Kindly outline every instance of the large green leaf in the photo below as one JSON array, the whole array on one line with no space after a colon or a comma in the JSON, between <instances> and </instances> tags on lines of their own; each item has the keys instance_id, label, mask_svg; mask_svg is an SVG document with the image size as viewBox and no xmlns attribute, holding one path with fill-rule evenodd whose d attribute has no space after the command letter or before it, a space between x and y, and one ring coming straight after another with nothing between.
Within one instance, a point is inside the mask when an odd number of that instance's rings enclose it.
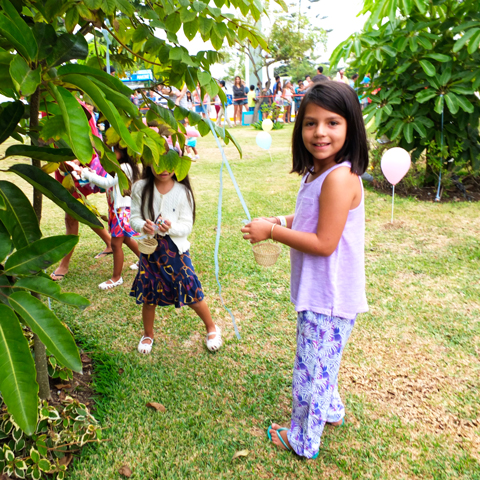
<instances>
[{"instance_id":1,"label":"large green leaf","mask_svg":"<svg viewBox=\"0 0 480 480\"><path fill-rule=\"evenodd\" d=\"M129 131L122 119L114 104L105 98L105 93L93 82L84 76L76 74L62 76L65 81L78 87L90 97L98 108L107 119L123 140L131 150L137 153L141 153L131 136Z\"/></svg>"},{"instance_id":2,"label":"large green leaf","mask_svg":"<svg viewBox=\"0 0 480 480\"><path fill-rule=\"evenodd\" d=\"M101 70L83 65L75 64L67 64L66 65L59 67L57 74L60 76L71 74L77 74L95 77L113 90L121 93L129 98L133 91L128 87L119 79Z\"/></svg>"},{"instance_id":3,"label":"large green leaf","mask_svg":"<svg viewBox=\"0 0 480 480\"><path fill-rule=\"evenodd\" d=\"M13 247L13 243L11 239L11 236L6 228L0 220L0 263L3 263L7 255L11 253Z\"/></svg>"},{"instance_id":4,"label":"large green leaf","mask_svg":"<svg viewBox=\"0 0 480 480\"><path fill-rule=\"evenodd\" d=\"M19 290L19 288L38 293L54 299L62 303L81 308L85 308L90 305L90 301L83 296L73 293L62 293L60 285L56 282L44 277L36 276L31 277L26 277L18 279L15 283L15 288Z\"/></svg>"},{"instance_id":5,"label":"large green leaf","mask_svg":"<svg viewBox=\"0 0 480 480\"><path fill-rule=\"evenodd\" d=\"M119 163L116 157L115 153L109 150L105 150L105 154L101 157L101 163L107 173L115 173L118 178L118 182L119 188L121 192L129 188L129 184L128 180Z\"/></svg>"},{"instance_id":6,"label":"large green leaf","mask_svg":"<svg viewBox=\"0 0 480 480\"><path fill-rule=\"evenodd\" d=\"M9 411L13 416L16 422L27 435L32 435L36 429L37 419L38 385L36 381L36 374L34 362L26 339L15 313L7 305L0 304L0 392Z\"/></svg>"},{"instance_id":7,"label":"large green leaf","mask_svg":"<svg viewBox=\"0 0 480 480\"><path fill-rule=\"evenodd\" d=\"M70 332L60 321L49 308L36 298L26 292L17 292L10 295L9 300L11 306L24 320L27 324L45 345L50 353L64 366L78 372L82 372L82 365L76 344Z\"/></svg>"},{"instance_id":8,"label":"large green leaf","mask_svg":"<svg viewBox=\"0 0 480 480\"><path fill-rule=\"evenodd\" d=\"M2 0L1 5L4 11L0 13L0 33L9 40L15 49L24 57L30 60L34 60L37 54L37 44L32 32L28 25L21 17L13 5L7 0Z\"/></svg>"},{"instance_id":9,"label":"large green leaf","mask_svg":"<svg viewBox=\"0 0 480 480\"><path fill-rule=\"evenodd\" d=\"M0 210L0 219L12 237L13 243L16 249L20 249L41 238L42 234L40 230L37 218L30 202L20 188L8 181L0 180L0 193L4 199L6 206L6 210Z\"/></svg>"},{"instance_id":10,"label":"large green leaf","mask_svg":"<svg viewBox=\"0 0 480 480\"><path fill-rule=\"evenodd\" d=\"M474 109L474 107L470 101L466 98L464 96L458 95L456 98L460 106L465 112L469 113L473 113Z\"/></svg>"},{"instance_id":11,"label":"large green leaf","mask_svg":"<svg viewBox=\"0 0 480 480\"><path fill-rule=\"evenodd\" d=\"M51 82L49 85L61 109L70 145L78 160L84 164L88 163L92 160L93 149L90 140L90 134L91 130L85 113L83 108L75 97L68 90L63 87L53 85Z\"/></svg>"},{"instance_id":12,"label":"large green leaf","mask_svg":"<svg viewBox=\"0 0 480 480\"><path fill-rule=\"evenodd\" d=\"M414 121L412 124L414 129L419 133L421 137L425 137L427 136L427 132L425 127L422 123Z\"/></svg>"},{"instance_id":13,"label":"large green leaf","mask_svg":"<svg viewBox=\"0 0 480 480\"><path fill-rule=\"evenodd\" d=\"M452 114L456 114L459 110L459 106L458 97L453 93L450 92L445 95L445 102L448 108Z\"/></svg>"},{"instance_id":14,"label":"large green leaf","mask_svg":"<svg viewBox=\"0 0 480 480\"><path fill-rule=\"evenodd\" d=\"M108 100L112 102L116 107L121 109L130 115L134 117L138 117L140 113L136 106L133 104L129 98L107 86L104 82L94 77L90 77L90 80L94 82L103 92Z\"/></svg>"},{"instance_id":15,"label":"large green leaf","mask_svg":"<svg viewBox=\"0 0 480 480\"><path fill-rule=\"evenodd\" d=\"M46 237L36 241L25 247L15 251L6 261L4 273L11 275L28 275L35 274L44 269L59 261L65 256L70 253L78 242L78 235L61 235L59 236Z\"/></svg>"},{"instance_id":16,"label":"large green leaf","mask_svg":"<svg viewBox=\"0 0 480 480\"><path fill-rule=\"evenodd\" d=\"M41 69L40 67L34 70L31 70L28 64L21 56L17 55L10 64L10 74L16 89L21 96L29 96L33 94L41 81Z\"/></svg>"},{"instance_id":17,"label":"large green leaf","mask_svg":"<svg viewBox=\"0 0 480 480\"><path fill-rule=\"evenodd\" d=\"M76 35L65 33L58 37L52 51L47 58L47 64L50 66L56 66L70 60L79 59L83 60L87 58L88 54L88 44L83 35Z\"/></svg>"},{"instance_id":18,"label":"large green leaf","mask_svg":"<svg viewBox=\"0 0 480 480\"><path fill-rule=\"evenodd\" d=\"M38 47L37 60L42 61L51 53L56 41L57 37L54 27L50 24L45 23L41 22L36 22L33 27L32 31L37 43Z\"/></svg>"},{"instance_id":19,"label":"large green leaf","mask_svg":"<svg viewBox=\"0 0 480 480\"><path fill-rule=\"evenodd\" d=\"M435 68L432 63L427 60L423 59L419 61L419 62L424 71L428 76L432 76L436 75L436 71Z\"/></svg>"},{"instance_id":20,"label":"large green leaf","mask_svg":"<svg viewBox=\"0 0 480 480\"><path fill-rule=\"evenodd\" d=\"M61 162L74 160L76 157L71 149L59 149L48 147L42 147L30 145L12 145L5 151L5 158L12 156L17 156L26 157L49 162Z\"/></svg>"},{"instance_id":21,"label":"large green leaf","mask_svg":"<svg viewBox=\"0 0 480 480\"><path fill-rule=\"evenodd\" d=\"M453 47L453 52L455 53L459 51L466 43L470 38L477 34L480 30L480 28L473 28L469 30L461 37L461 38L456 41Z\"/></svg>"},{"instance_id":22,"label":"large green leaf","mask_svg":"<svg viewBox=\"0 0 480 480\"><path fill-rule=\"evenodd\" d=\"M225 131L225 136L230 140L231 140L237 149L241 159L242 157L242 150L240 145L227 128Z\"/></svg>"},{"instance_id":23,"label":"large green leaf","mask_svg":"<svg viewBox=\"0 0 480 480\"><path fill-rule=\"evenodd\" d=\"M437 92L431 89L425 89L423 90L422 90L416 94L416 98L419 103L423 103L437 96Z\"/></svg>"},{"instance_id":24,"label":"large green leaf","mask_svg":"<svg viewBox=\"0 0 480 480\"><path fill-rule=\"evenodd\" d=\"M413 127L412 123L407 123L404 125L403 132L404 136L407 142L410 143L413 141Z\"/></svg>"},{"instance_id":25,"label":"large green leaf","mask_svg":"<svg viewBox=\"0 0 480 480\"><path fill-rule=\"evenodd\" d=\"M95 228L103 228L103 225L89 209L73 197L62 185L49 175L44 172L40 169L27 164L19 164L11 166L9 170L20 176L44 194L71 216L81 222Z\"/></svg>"},{"instance_id":26,"label":"large green leaf","mask_svg":"<svg viewBox=\"0 0 480 480\"><path fill-rule=\"evenodd\" d=\"M23 102L19 101L9 102L2 104L3 109L0 115L0 144L4 142L14 131L18 123L21 119L24 113L25 109Z\"/></svg>"}]
</instances>

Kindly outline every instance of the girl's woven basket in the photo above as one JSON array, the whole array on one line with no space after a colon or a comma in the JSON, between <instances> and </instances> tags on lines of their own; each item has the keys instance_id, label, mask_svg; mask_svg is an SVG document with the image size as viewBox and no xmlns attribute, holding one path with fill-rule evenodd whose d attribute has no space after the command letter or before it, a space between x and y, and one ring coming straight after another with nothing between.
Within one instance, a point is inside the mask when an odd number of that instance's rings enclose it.
<instances>
[{"instance_id":1,"label":"girl's woven basket","mask_svg":"<svg viewBox=\"0 0 480 480\"><path fill-rule=\"evenodd\" d=\"M157 239L153 238L144 238L142 239L137 240L139 251L143 254L148 255L154 253L158 245Z\"/></svg>"},{"instance_id":2,"label":"girl's woven basket","mask_svg":"<svg viewBox=\"0 0 480 480\"><path fill-rule=\"evenodd\" d=\"M280 254L281 250L280 244L276 243L264 242L266 243L260 243L253 245L253 251L256 262L260 265L267 267L271 266L275 264Z\"/></svg>"}]
</instances>

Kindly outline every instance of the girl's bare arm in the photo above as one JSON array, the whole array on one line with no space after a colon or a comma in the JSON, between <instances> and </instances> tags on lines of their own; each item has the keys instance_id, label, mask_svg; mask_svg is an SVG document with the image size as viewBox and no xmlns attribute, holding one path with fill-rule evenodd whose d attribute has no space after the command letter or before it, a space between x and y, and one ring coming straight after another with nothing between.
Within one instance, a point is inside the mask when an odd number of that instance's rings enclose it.
<instances>
[{"instance_id":1,"label":"girl's bare arm","mask_svg":"<svg viewBox=\"0 0 480 480\"><path fill-rule=\"evenodd\" d=\"M271 238L290 247L308 254L323 256L329 256L335 251L344 229L349 211L357 206L361 199L361 188L358 177L345 168L339 168L330 173L324 182L319 200L320 204L317 229L316 233L301 232L278 226L274 226L271 222L259 219L254 221L242 228L242 232L245 233L244 238L254 243ZM293 215L288 218L293 221Z\"/></svg>"}]
</instances>

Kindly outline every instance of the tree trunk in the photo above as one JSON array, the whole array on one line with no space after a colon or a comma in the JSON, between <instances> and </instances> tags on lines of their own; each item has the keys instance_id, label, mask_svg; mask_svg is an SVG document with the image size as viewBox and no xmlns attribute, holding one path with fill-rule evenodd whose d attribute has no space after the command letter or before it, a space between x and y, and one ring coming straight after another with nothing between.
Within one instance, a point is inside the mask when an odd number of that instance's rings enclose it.
<instances>
[{"instance_id":1,"label":"tree trunk","mask_svg":"<svg viewBox=\"0 0 480 480\"><path fill-rule=\"evenodd\" d=\"M40 399L45 400L51 400L50 389L48 371L48 366L46 352L46 347L40 340L36 334L34 334L34 347L36 374L36 379L39 386L39 395ZM39 294L32 293L33 296L39 298Z\"/></svg>"},{"instance_id":2,"label":"tree trunk","mask_svg":"<svg viewBox=\"0 0 480 480\"><path fill-rule=\"evenodd\" d=\"M254 109L252 121L254 123L255 123L259 120L258 116L259 117L258 113L260 109L262 102L262 101L260 98L256 103Z\"/></svg>"},{"instance_id":3,"label":"tree trunk","mask_svg":"<svg viewBox=\"0 0 480 480\"><path fill-rule=\"evenodd\" d=\"M45 400L51 399L49 382L47 358L45 345L40 340L38 336L34 334L34 358L36 370L36 377L39 388L39 395L40 399ZM30 130L35 132L38 128L39 122L38 120L40 97L39 87L31 97L30 106ZM40 225L42 214L42 194L38 189L34 188L33 195L33 207ZM34 167L41 168L41 161L32 158L32 164ZM40 295L36 293L32 292L33 297L40 299Z\"/></svg>"},{"instance_id":4,"label":"tree trunk","mask_svg":"<svg viewBox=\"0 0 480 480\"><path fill-rule=\"evenodd\" d=\"M40 94L38 86L37 89L31 97L30 108L30 130L37 130L39 123L38 118L39 112ZM39 223L40 225L42 213L42 201L43 197L41 192L38 189L34 188L33 193L33 207ZM32 158L32 165L36 167L41 168L41 161Z\"/></svg>"}]
</instances>

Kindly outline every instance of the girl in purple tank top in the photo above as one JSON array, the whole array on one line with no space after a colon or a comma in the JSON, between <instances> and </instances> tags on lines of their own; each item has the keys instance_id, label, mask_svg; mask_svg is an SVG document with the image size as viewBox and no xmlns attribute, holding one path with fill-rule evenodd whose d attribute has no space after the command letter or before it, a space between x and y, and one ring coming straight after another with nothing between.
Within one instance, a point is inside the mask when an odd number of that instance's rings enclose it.
<instances>
[{"instance_id":1,"label":"girl in purple tank top","mask_svg":"<svg viewBox=\"0 0 480 480\"><path fill-rule=\"evenodd\" d=\"M360 177L368 167L368 150L365 128L357 95L348 85L337 82L321 82L309 89L302 102L294 126L292 142L293 166L291 171L303 176L293 215L255 219L243 228L244 237L253 244L270 238L291 247L291 300L295 305L297 313L297 350L294 365L292 388L293 398L292 416L290 428L283 428L273 423L268 430L268 438L281 449L292 450L299 455L309 458L317 458L323 431L326 424L337 426L344 425L345 408L338 392L338 375L342 353L352 330L357 314L368 310L365 292L364 251L364 234L365 224L363 187Z\"/></svg>"}]
</instances>

